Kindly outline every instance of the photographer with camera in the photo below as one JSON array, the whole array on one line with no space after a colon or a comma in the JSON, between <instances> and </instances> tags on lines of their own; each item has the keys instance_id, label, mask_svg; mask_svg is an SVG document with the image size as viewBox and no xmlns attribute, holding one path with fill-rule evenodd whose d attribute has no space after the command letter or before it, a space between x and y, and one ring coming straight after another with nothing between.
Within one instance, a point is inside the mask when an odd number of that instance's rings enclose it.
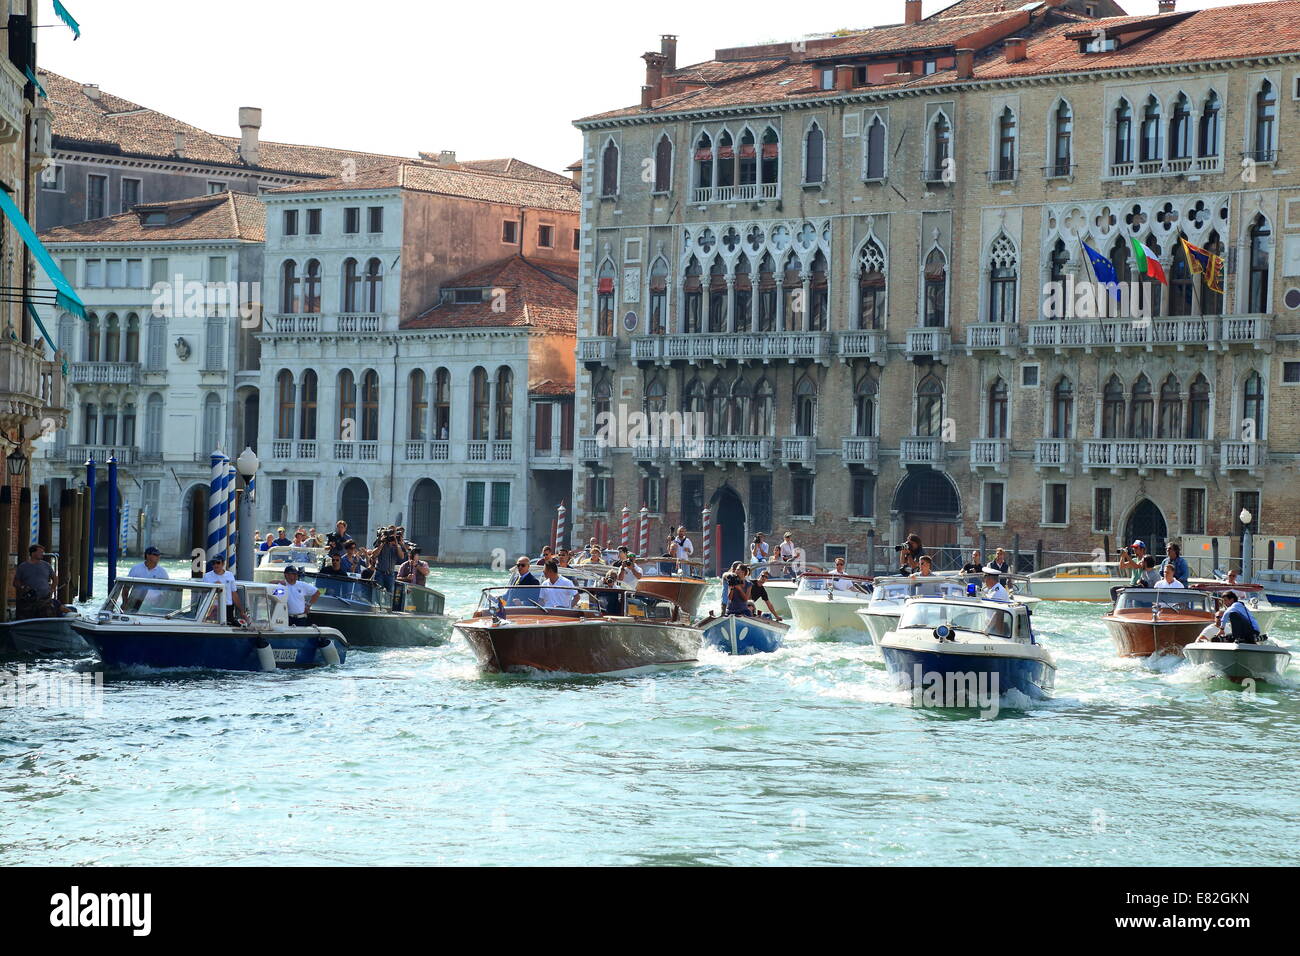
<instances>
[{"instance_id":1,"label":"photographer with camera","mask_svg":"<svg viewBox=\"0 0 1300 956\"><path fill-rule=\"evenodd\" d=\"M391 592L396 590L396 569L408 558L403 543L403 529L390 526L381 529L377 535L370 556L370 566L374 569L373 580Z\"/></svg>"},{"instance_id":2,"label":"photographer with camera","mask_svg":"<svg viewBox=\"0 0 1300 956\"><path fill-rule=\"evenodd\" d=\"M347 543L354 540L347 530L347 522L340 519L336 524L336 531L326 534L326 545L329 549L328 553L330 556L337 555L343 556Z\"/></svg>"},{"instance_id":3,"label":"photographer with camera","mask_svg":"<svg viewBox=\"0 0 1300 956\"><path fill-rule=\"evenodd\" d=\"M409 557L399 568L397 574L397 581L405 583L412 583L420 587L424 586L429 574L429 565L421 559L419 546L410 545L408 551Z\"/></svg>"},{"instance_id":4,"label":"photographer with camera","mask_svg":"<svg viewBox=\"0 0 1300 956\"><path fill-rule=\"evenodd\" d=\"M1121 573L1129 573L1131 577L1131 585L1136 585L1146 570L1145 559L1147 555L1145 542L1137 538L1129 547L1119 549L1120 560L1119 569Z\"/></svg>"}]
</instances>

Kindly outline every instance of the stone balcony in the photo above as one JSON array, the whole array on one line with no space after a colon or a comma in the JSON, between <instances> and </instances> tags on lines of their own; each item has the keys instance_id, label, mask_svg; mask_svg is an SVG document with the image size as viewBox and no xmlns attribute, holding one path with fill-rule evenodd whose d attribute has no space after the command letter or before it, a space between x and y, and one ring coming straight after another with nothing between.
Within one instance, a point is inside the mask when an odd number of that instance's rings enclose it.
<instances>
[{"instance_id":1,"label":"stone balcony","mask_svg":"<svg viewBox=\"0 0 1300 956\"><path fill-rule=\"evenodd\" d=\"M733 436L690 439L674 441L669 450L669 457L676 461L702 464L710 462L719 467L728 464L758 464L772 468L775 440L769 437L751 436Z\"/></svg>"},{"instance_id":2,"label":"stone balcony","mask_svg":"<svg viewBox=\"0 0 1300 956\"><path fill-rule=\"evenodd\" d=\"M514 460L513 441L507 440L476 440L466 443L466 461L471 463L480 462L510 462Z\"/></svg>"},{"instance_id":3,"label":"stone balcony","mask_svg":"<svg viewBox=\"0 0 1300 956\"><path fill-rule=\"evenodd\" d=\"M968 356L972 355L979 351L997 351L1009 356L1019 352L1020 330L1017 324L1006 322L984 323L967 325L965 329L966 337L965 349Z\"/></svg>"},{"instance_id":4,"label":"stone balcony","mask_svg":"<svg viewBox=\"0 0 1300 956\"><path fill-rule=\"evenodd\" d=\"M334 459L340 461L374 462L379 461L379 441L334 441Z\"/></svg>"},{"instance_id":5,"label":"stone balcony","mask_svg":"<svg viewBox=\"0 0 1300 956\"><path fill-rule=\"evenodd\" d=\"M907 330L905 350L908 360L925 359L947 363L952 342L950 329L945 327L939 328L926 327Z\"/></svg>"},{"instance_id":6,"label":"stone balcony","mask_svg":"<svg viewBox=\"0 0 1300 956\"><path fill-rule=\"evenodd\" d=\"M580 436L577 442L578 458L584 462L600 464L608 462L610 455L610 447L605 439L592 436Z\"/></svg>"},{"instance_id":7,"label":"stone balcony","mask_svg":"<svg viewBox=\"0 0 1300 956\"><path fill-rule=\"evenodd\" d=\"M529 446L528 463L530 467L541 469L568 469L574 466L574 452L572 448L563 448L558 441L553 441L549 446L542 448L537 447L535 443Z\"/></svg>"},{"instance_id":8,"label":"stone balcony","mask_svg":"<svg viewBox=\"0 0 1300 956\"><path fill-rule=\"evenodd\" d=\"M409 440L404 443L405 447L405 460L410 461L445 462L450 461L451 442L447 441Z\"/></svg>"},{"instance_id":9,"label":"stone balcony","mask_svg":"<svg viewBox=\"0 0 1300 956\"><path fill-rule=\"evenodd\" d=\"M692 204L754 202L780 199L780 183L753 183L727 186L695 187L691 190Z\"/></svg>"},{"instance_id":10,"label":"stone balcony","mask_svg":"<svg viewBox=\"0 0 1300 956\"><path fill-rule=\"evenodd\" d=\"M1026 350L1052 349L1058 354L1067 349L1080 348L1088 352L1107 349L1139 348L1151 351L1158 347L1172 347L1182 352L1190 347L1221 351L1237 345L1272 351L1272 316L1250 315L1157 318L1147 321L1136 319L1096 319L1040 320L1027 322L1024 342Z\"/></svg>"},{"instance_id":11,"label":"stone balcony","mask_svg":"<svg viewBox=\"0 0 1300 956\"><path fill-rule=\"evenodd\" d=\"M815 437L798 436L796 437L787 437L780 439L780 460L785 466L796 465L810 470L815 468L817 451Z\"/></svg>"},{"instance_id":12,"label":"stone balcony","mask_svg":"<svg viewBox=\"0 0 1300 956\"><path fill-rule=\"evenodd\" d=\"M29 437L63 427L68 413L68 403L60 362L45 360L43 349L8 339L0 348L0 427L8 429L24 428Z\"/></svg>"},{"instance_id":13,"label":"stone balcony","mask_svg":"<svg viewBox=\"0 0 1300 956\"><path fill-rule=\"evenodd\" d=\"M1074 474L1075 442L1068 439L1040 439L1035 442L1034 459L1035 470L1040 473L1047 469L1058 469L1065 474Z\"/></svg>"},{"instance_id":14,"label":"stone balcony","mask_svg":"<svg viewBox=\"0 0 1300 956\"><path fill-rule=\"evenodd\" d=\"M141 364L134 362L77 362L70 365L70 379L74 385L118 385L135 386L139 385L141 376Z\"/></svg>"},{"instance_id":15,"label":"stone balcony","mask_svg":"<svg viewBox=\"0 0 1300 956\"><path fill-rule=\"evenodd\" d=\"M1010 442L1006 439L975 439L970 442L969 462L972 472L977 472L981 469L992 469L998 474L1004 475L1008 473L1008 465L1010 454Z\"/></svg>"},{"instance_id":16,"label":"stone balcony","mask_svg":"<svg viewBox=\"0 0 1300 956\"><path fill-rule=\"evenodd\" d=\"M887 346L885 332L881 330L851 330L837 333L837 354L842 363L855 358L865 358L872 362L884 366L886 359Z\"/></svg>"},{"instance_id":17,"label":"stone balcony","mask_svg":"<svg viewBox=\"0 0 1300 956\"><path fill-rule=\"evenodd\" d=\"M274 314L267 316L263 328L264 333L272 335L356 334L375 334L384 330L384 316L379 313L342 313L334 314L312 313L295 313L291 314Z\"/></svg>"},{"instance_id":18,"label":"stone balcony","mask_svg":"<svg viewBox=\"0 0 1300 956\"><path fill-rule=\"evenodd\" d=\"M900 463L905 466L910 465L929 465L940 470L946 461L947 455L946 445L939 436L910 436L902 439L900 443Z\"/></svg>"},{"instance_id":19,"label":"stone balcony","mask_svg":"<svg viewBox=\"0 0 1300 956\"><path fill-rule=\"evenodd\" d=\"M613 337L589 337L580 339L578 343L578 358L587 368L594 368L602 366L611 368L615 367L617 352L617 339Z\"/></svg>"},{"instance_id":20,"label":"stone balcony","mask_svg":"<svg viewBox=\"0 0 1300 956\"><path fill-rule=\"evenodd\" d=\"M74 465L82 465L92 454L98 467L106 464L110 456L115 457L119 465L134 465L138 463L140 457L138 448L130 446L126 447L102 445L70 445L65 448L64 457L67 462Z\"/></svg>"},{"instance_id":21,"label":"stone balcony","mask_svg":"<svg viewBox=\"0 0 1300 956\"><path fill-rule=\"evenodd\" d=\"M1193 472L1199 475L1208 475L1212 444L1202 440L1155 439L1087 439L1082 441L1082 471L1086 474L1095 469L1105 469L1116 475L1132 470L1141 475L1162 471L1172 476L1182 472Z\"/></svg>"},{"instance_id":22,"label":"stone balcony","mask_svg":"<svg viewBox=\"0 0 1300 956\"><path fill-rule=\"evenodd\" d=\"M841 440L841 457L844 463L850 465L859 465L875 469L879 468L879 437L846 437Z\"/></svg>"},{"instance_id":23,"label":"stone balcony","mask_svg":"<svg viewBox=\"0 0 1300 956\"><path fill-rule=\"evenodd\" d=\"M1220 441L1220 471L1225 474L1231 471L1253 471L1264 466L1267 461L1267 445L1260 441Z\"/></svg>"},{"instance_id":24,"label":"stone balcony","mask_svg":"<svg viewBox=\"0 0 1300 956\"><path fill-rule=\"evenodd\" d=\"M772 363L777 360L793 364L801 360L810 360L825 365L830 363L833 337L831 333L819 332L788 331L784 332L688 333L635 337L631 344L632 359L637 362L653 362L662 366L682 361L694 365L705 361L720 365L728 361ZM587 360L581 348L593 339L579 342L583 361Z\"/></svg>"}]
</instances>

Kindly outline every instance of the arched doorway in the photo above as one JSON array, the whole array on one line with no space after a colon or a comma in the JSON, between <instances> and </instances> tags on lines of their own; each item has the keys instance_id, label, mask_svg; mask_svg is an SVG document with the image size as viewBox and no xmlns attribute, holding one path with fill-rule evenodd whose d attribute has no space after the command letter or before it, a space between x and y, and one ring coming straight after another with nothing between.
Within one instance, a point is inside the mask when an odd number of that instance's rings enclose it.
<instances>
[{"instance_id":1,"label":"arched doorway","mask_svg":"<svg viewBox=\"0 0 1300 956\"><path fill-rule=\"evenodd\" d=\"M420 546L422 554L426 559L436 557L439 551L442 496L439 486L432 479L424 478L417 482L412 492L410 509L411 517L406 536Z\"/></svg>"},{"instance_id":2,"label":"arched doorway","mask_svg":"<svg viewBox=\"0 0 1300 956\"><path fill-rule=\"evenodd\" d=\"M1150 499L1143 498L1134 507L1125 525L1125 536L1121 544L1127 546L1135 540L1143 540L1147 546L1147 553L1158 557L1164 554L1166 545L1167 529L1166 523L1160 510Z\"/></svg>"},{"instance_id":3,"label":"arched doorway","mask_svg":"<svg viewBox=\"0 0 1300 956\"><path fill-rule=\"evenodd\" d=\"M362 479L354 477L346 480L341 489L340 517L347 522L348 533L359 542L369 547L371 530L369 526L369 494L367 486Z\"/></svg>"},{"instance_id":4,"label":"arched doorway","mask_svg":"<svg viewBox=\"0 0 1300 956\"><path fill-rule=\"evenodd\" d=\"M897 488L891 509L898 514L901 524L895 545L902 543L906 535L914 532L920 535L925 551L935 558L935 570L945 570L960 566L960 552L956 545L961 514L960 499L956 488L948 475L927 468L910 471Z\"/></svg>"},{"instance_id":5,"label":"arched doorway","mask_svg":"<svg viewBox=\"0 0 1300 956\"><path fill-rule=\"evenodd\" d=\"M725 485L716 491L712 499L714 525L721 528L721 545L717 557L720 568L729 567L731 563L738 560L747 561L745 510L740 497L734 489Z\"/></svg>"}]
</instances>

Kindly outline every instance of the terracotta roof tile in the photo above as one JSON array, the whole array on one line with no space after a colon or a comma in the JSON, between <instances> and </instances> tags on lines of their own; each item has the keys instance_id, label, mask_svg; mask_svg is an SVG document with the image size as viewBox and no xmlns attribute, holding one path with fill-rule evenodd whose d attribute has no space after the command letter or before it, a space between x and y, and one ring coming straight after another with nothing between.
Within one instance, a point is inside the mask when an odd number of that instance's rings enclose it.
<instances>
[{"instance_id":1,"label":"terracotta roof tile","mask_svg":"<svg viewBox=\"0 0 1300 956\"><path fill-rule=\"evenodd\" d=\"M496 299L490 293L485 301L466 304L442 302L402 324L402 329L485 328L535 327L544 330L576 334L577 286L561 280L555 269L556 264L545 260L536 261L517 255L464 274L443 284L446 289L502 289L505 295Z\"/></svg>"},{"instance_id":2,"label":"terracotta roof tile","mask_svg":"<svg viewBox=\"0 0 1300 956\"><path fill-rule=\"evenodd\" d=\"M580 195L569 178L559 177L557 182L543 182L411 161L406 161L359 172L354 176L339 176L317 181L301 183L268 191L271 196L310 192L376 190L398 188L512 205L575 212L579 210Z\"/></svg>"},{"instance_id":3,"label":"terracotta roof tile","mask_svg":"<svg viewBox=\"0 0 1300 956\"><path fill-rule=\"evenodd\" d=\"M575 384L571 382L557 382L549 378L529 385L529 394L543 396L573 396L576 391Z\"/></svg>"},{"instance_id":4,"label":"terracotta roof tile","mask_svg":"<svg viewBox=\"0 0 1300 956\"><path fill-rule=\"evenodd\" d=\"M265 242L265 206L255 196L236 192L139 205L122 214L51 229L41 235L42 243L83 243L164 242L188 240L243 240L253 242ZM147 213L166 213L167 223L159 225L145 225L144 220Z\"/></svg>"}]
</instances>

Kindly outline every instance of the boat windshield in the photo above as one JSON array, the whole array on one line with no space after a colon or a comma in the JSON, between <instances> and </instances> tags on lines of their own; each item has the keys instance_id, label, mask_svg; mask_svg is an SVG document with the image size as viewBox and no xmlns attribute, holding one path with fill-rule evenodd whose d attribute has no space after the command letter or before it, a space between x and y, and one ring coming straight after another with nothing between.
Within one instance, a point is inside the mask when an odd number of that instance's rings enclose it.
<instances>
[{"instance_id":1,"label":"boat windshield","mask_svg":"<svg viewBox=\"0 0 1300 956\"><path fill-rule=\"evenodd\" d=\"M291 564L298 566L318 566L321 555L325 553L324 548L290 547L279 546L270 549L264 555L262 563L267 566L285 566Z\"/></svg>"},{"instance_id":2,"label":"boat windshield","mask_svg":"<svg viewBox=\"0 0 1300 956\"><path fill-rule=\"evenodd\" d=\"M693 562L680 561L670 558L650 558L646 559L638 559L638 564L643 571L643 577L684 577L703 580L704 576L703 566Z\"/></svg>"},{"instance_id":3,"label":"boat windshield","mask_svg":"<svg viewBox=\"0 0 1300 956\"><path fill-rule=\"evenodd\" d=\"M966 582L960 578L930 576L922 578L909 579L897 578L885 581L877 580L874 585L872 601L877 604L900 604L913 597L963 597L967 595Z\"/></svg>"},{"instance_id":4,"label":"boat windshield","mask_svg":"<svg viewBox=\"0 0 1300 956\"><path fill-rule=\"evenodd\" d=\"M560 613L587 613L613 617L628 617L670 621L676 617L676 609L671 601L655 595L618 588L543 586L515 586L484 589L478 607L479 612L499 617L508 617L513 614Z\"/></svg>"},{"instance_id":5,"label":"boat windshield","mask_svg":"<svg viewBox=\"0 0 1300 956\"><path fill-rule=\"evenodd\" d=\"M797 594L824 593L832 590L842 592L849 592L855 596L861 596L870 590L871 582L864 578L845 575L812 575L806 574L800 578Z\"/></svg>"},{"instance_id":6,"label":"boat windshield","mask_svg":"<svg viewBox=\"0 0 1300 956\"><path fill-rule=\"evenodd\" d=\"M1212 598L1209 593L1183 588L1163 588L1161 589L1128 589L1121 592L1117 599L1116 610L1148 610L1158 606L1165 609L1209 613L1213 611Z\"/></svg>"},{"instance_id":7,"label":"boat windshield","mask_svg":"<svg viewBox=\"0 0 1300 956\"><path fill-rule=\"evenodd\" d=\"M435 590L410 583L399 583L402 606L402 610L408 613L419 614L441 615L444 610L445 598L443 594Z\"/></svg>"},{"instance_id":8,"label":"boat windshield","mask_svg":"<svg viewBox=\"0 0 1300 956\"><path fill-rule=\"evenodd\" d=\"M108 599L106 608L117 613L168 619L197 621L209 599L219 593L217 588L197 587L181 582L166 582L158 580L147 584L118 581Z\"/></svg>"},{"instance_id":9,"label":"boat windshield","mask_svg":"<svg viewBox=\"0 0 1300 956\"><path fill-rule=\"evenodd\" d=\"M931 630L944 623L955 629L1007 638L1012 637L1012 619L1010 610L988 608L977 604L930 602L918 602L907 605L900 619L899 628L919 628Z\"/></svg>"},{"instance_id":10,"label":"boat windshield","mask_svg":"<svg viewBox=\"0 0 1300 956\"><path fill-rule=\"evenodd\" d=\"M305 576L308 582L320 590L322 598L329 597L360 610L384 609L391 603L386 599L387 591L372 581L363 579L319 574L309 574Z\"/></svg>"}]
</instances>

